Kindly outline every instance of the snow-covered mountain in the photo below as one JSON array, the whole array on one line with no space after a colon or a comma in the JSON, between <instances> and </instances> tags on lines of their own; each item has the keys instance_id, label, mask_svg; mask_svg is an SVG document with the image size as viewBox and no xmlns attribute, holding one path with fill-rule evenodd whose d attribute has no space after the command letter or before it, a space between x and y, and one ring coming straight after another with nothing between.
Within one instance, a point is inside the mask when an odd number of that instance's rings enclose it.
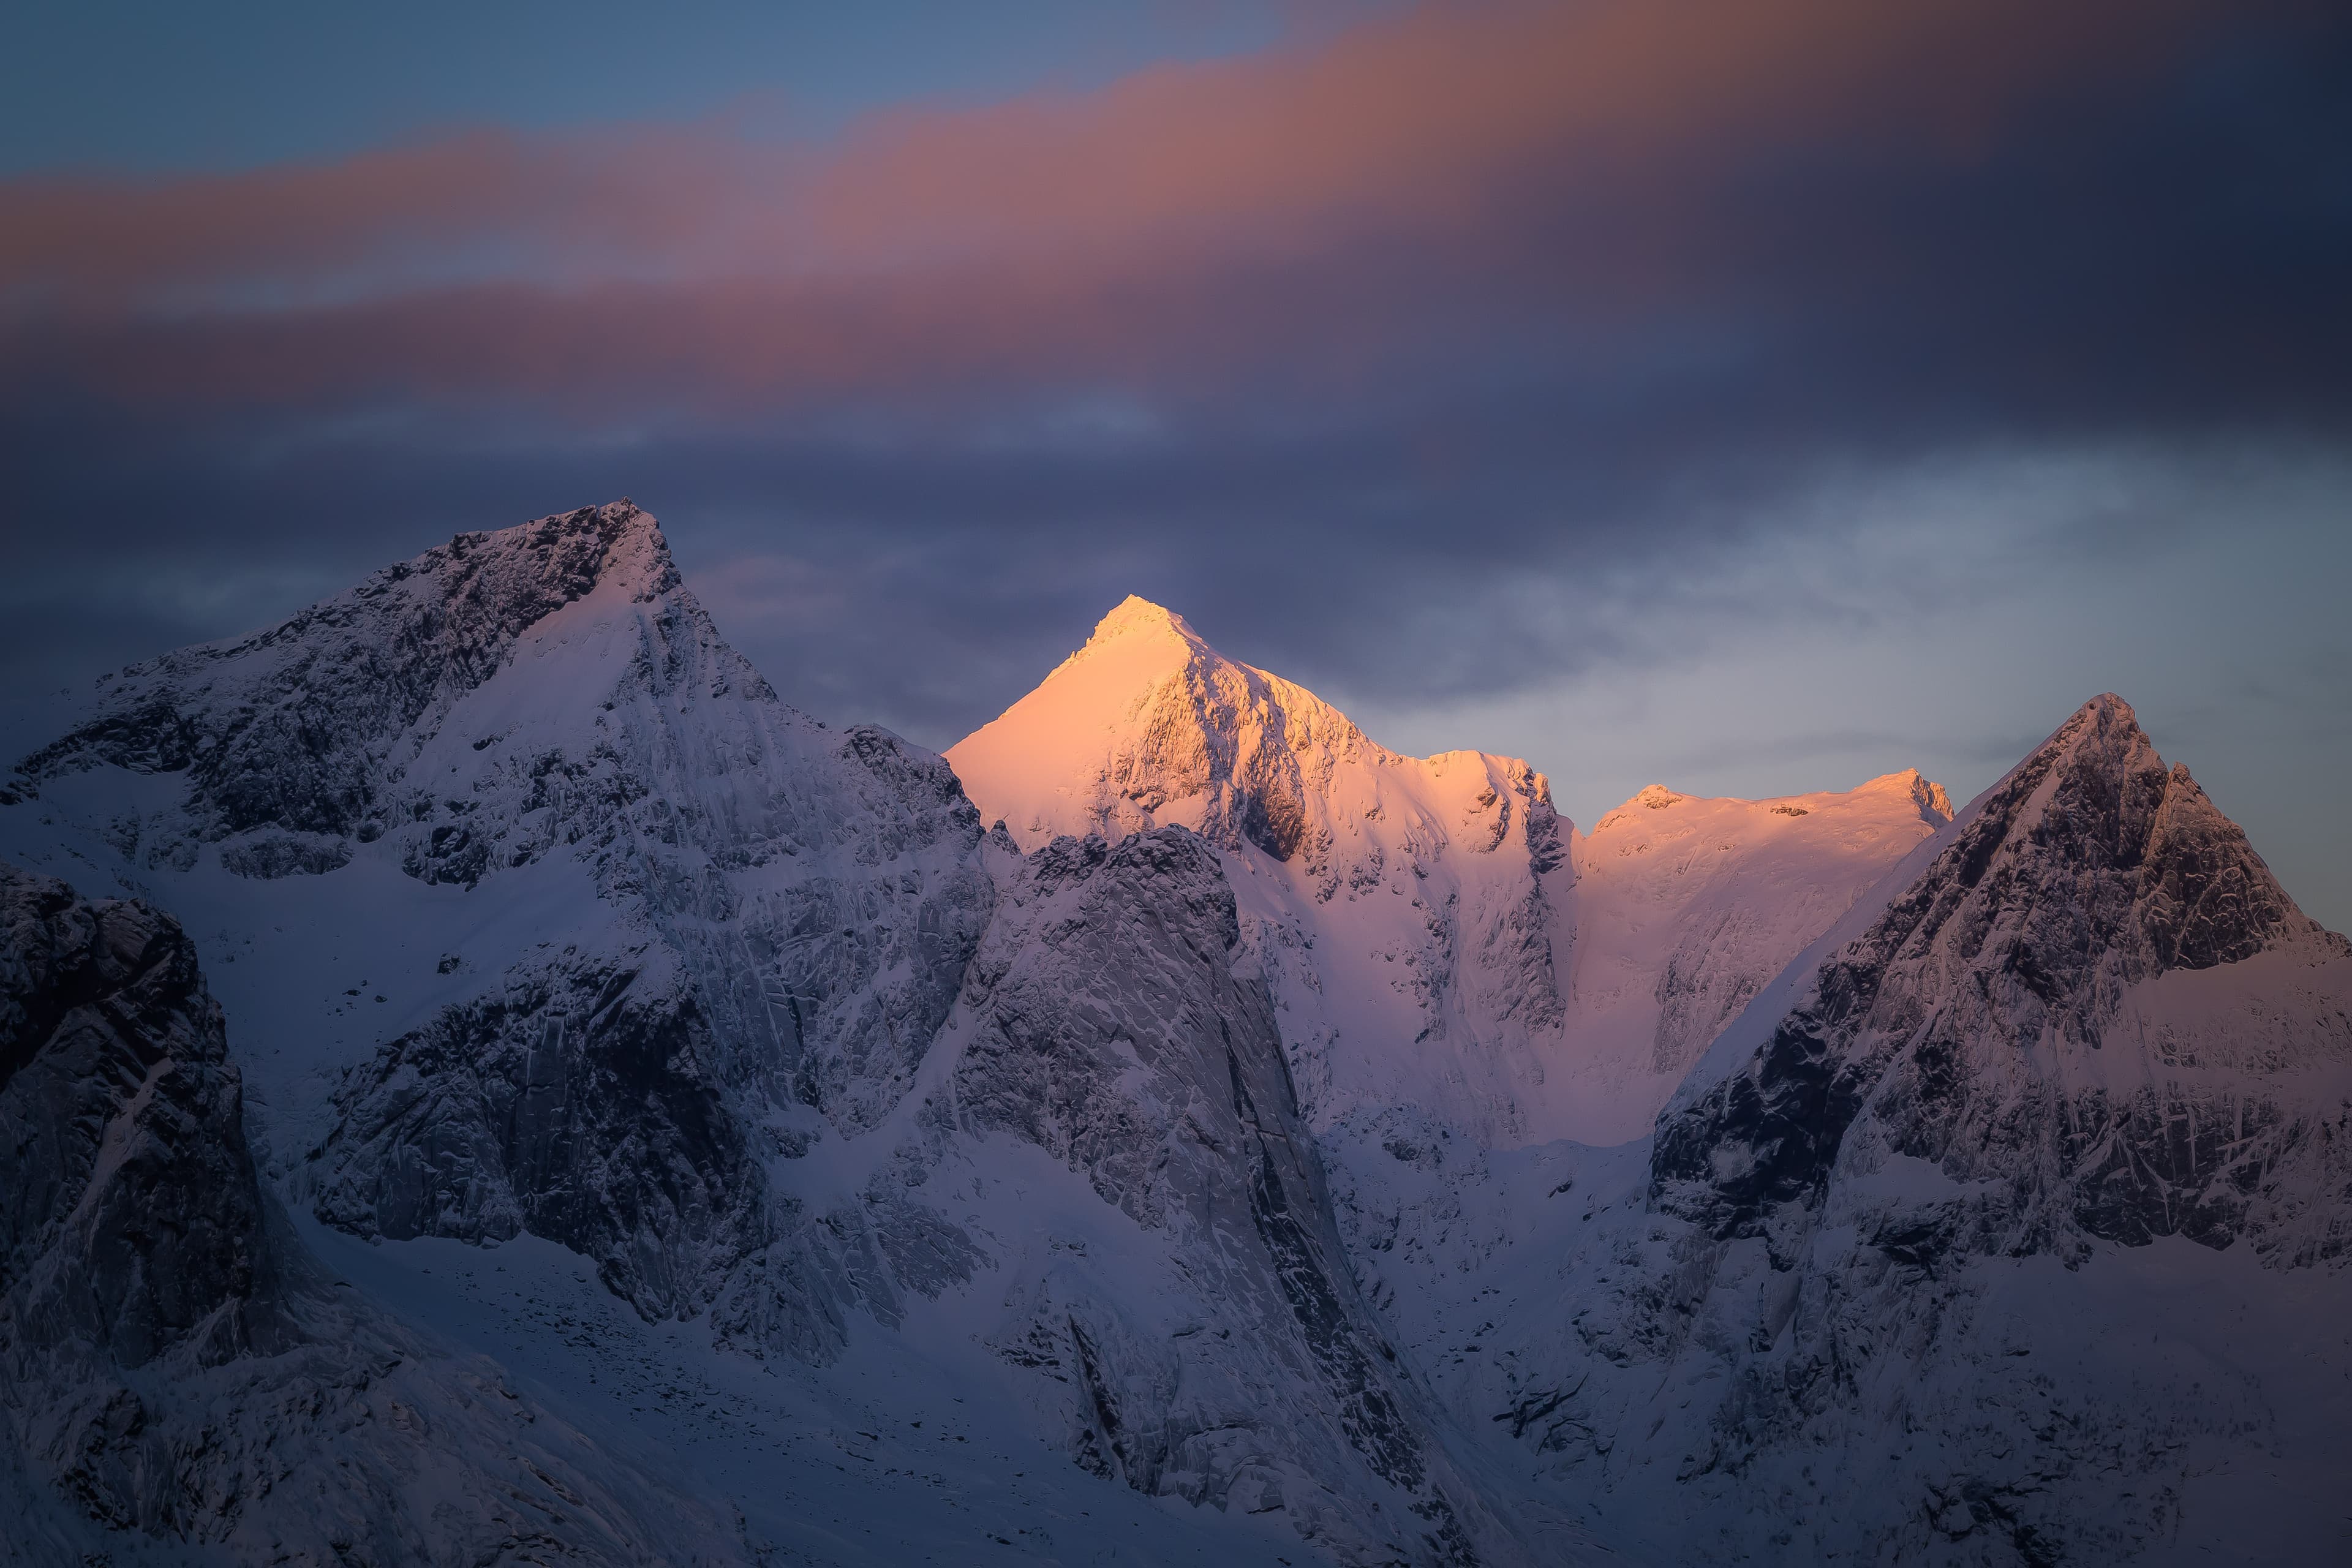
<instances>
[{"instance_id":1,"label":"snow-covered mountain","mask_svg":"<svg viewBox=\"0 0 2352 1568\"><path fill-rule=\"evenodd\" d=\"M1027 699L939 759L873 728L831 729L792 710L719 637L646 514L625 502L455 540L267 631L124 670L0 789L0 1174L30 1198L0 1233L1 1491L30 1523L0 1548L27 1561L782 1562L1414 1563L2306 1561L2326 1551L2352 1415L2352 949L2300 915L2241 836L2112 698L2095 701L1960 816L1916 773L1781 801L1702 800L1654 786L1578 834L1527 763L1481 752L1398 756L1301 688L1219 656L1172 613L1131 598Z\"/></svg>"},{"instance_id":2,"label":"snow-covered mountain","mask_svg":"<svg viewBox=\"0 0 2352 1568\"><path fill-rule=\"evenodd\" d=\"M4 852L169 907L187 924L224 1000L268 1182L333 1268L373 1275L393 1303L418 1300L436 1245L550 1244L581 1258L671 1354L702 1357L781 1423L897 1477L932 1473L905 1445L949 1421L940 1389L984 1408L989 1489L1011 1500L1034 1467L1062 1463L1048 1497L1111 1478L1165 1504L1211 1558L1268 1556L1301 1533L1342 1561L1517 1562L1531 1549L1458 1470L1429 1397L1385 1348L1352 1287L1255 963L1244 959L1223 866L1192 836L1023 856L991 845L949 768L878 730L833 731L792 710L725 645L677 576L652 518L625 502L455 540L257 636L171 655L109 679L86 719L13 771ZM542 1388L585 1426L621 1426L621 1450L717 1510L740 1501L751 1546L807 1539L809 1519L739 1445L731 1487L646 1454L643 1389L678 1372L599 1384L592 1363ZM593 1313L561 1263L526 1252L572 1321ZM405 1275L356 1263L345 1238L407 1247Z\"/></svg>"},{"instance_id":3,"label":"snow-covered mountain","mask_svg":"<svg viewBox=\"0 0 2352 1568\"><path fill-rule=\"evenodd\" d=\"M1614 1144L1644 1133L1653 1116L1720 1030L1797 955L1835 923L1895 863L1952 817L1944 789L1908 770L1872 780L1852 791L1752 801L1693 797L1653 784L1570 843L1576 884L1562 903L1573 940L1571 1005L1562 1043L1587 1089L1591 1110L1559 1121L1559 1131L1586 1142Z\"/></svg>"},{"instance_id":4,"label":"snow-covered mountain","mask_svg":"<svg viewBox=\"0 0 2352 1568\"><path fill-rule=\"evenodd\" d=\"M2306 920L2183 770L2167 770L2119 700L2095 701L1963 816L1916 773L1888 774L1848 794L1756 802L1699 801L1654 785L1540 858L1482 830L1456 844L1464 806L1432 784L1454 759L1395 759L1297 688L1217 658L1178 619L1130 600L1034 694L950 752L983 814L1042 832L1181 819L1211 832L1260 928L1295 1068L1339 1087L1318 1122L1342 1237L1374 1310L1466 1431L1537 1472L1532 1497L1649 1561L2313 1561L2341 1531L2332 1503L2352 1427L2344 1230L2352 1218L2346 943ZM1328 835L1341 864L1410 866L1405 909L1540 909L1541 964L1505 943L1434 942L1433 986L1383 987L1388 953L1306 858ZM1254 814L1244 780L1290 780L1289 766L1252 757L1280 743L1298 757L1292 805ZM1529 805L1549 793L1521 764L1478 757L1486 779L1527 778ZM1520 977L1520 1011L1465 1004ZM1244 830L1260 816L1306 825L1286 840Z\"/></svg>"},{"instance_id":5,"label":"snow-covered mountain","mask_svg":"<svg viewBox=\"0 0 2352 1568\"><path fill-rule=\"evenodd\" d=\"M1610 1151L1563 1145L1362 1174L1343 1198L1358 1231L1407 1237L1396 1261L1377 1254L1368 1285L1465 1422L1480 1412L1614 1543L1661 1560L1864 1561L1989 1563L2327 1561L2342 1540L2341 1476L2352 1434L2352 1281L2343 1265L2352 1205L2352 945L2306 919L2182 768L2166 768L2120 700L2095 700L1902 866L1722 1034L1645 1141Z\"/></svg>"},{"instance_id":6,"label":"snow-covered mountain","mask_svg":"<svg viewBox=\"0 0 2352 1568\"><path fill-rule=\"evenodd\" d=\"M1060 834L1118 834L1176 823L1197 830L1221 849L1277 995L1286 1046L1312 1124L1328 1136L1340 1124L1412 1142L1458 1131L1483 1144L1507 1145L1568 1136L1611 1143L1639 1136L1717 1028L1950 812L1939 788L1905 773L1850 793L1757 802L1694 799L1654 785L1581 837L1554 811L1548 779L1520 760L1466 751L1415 759L1387 751L1308 690L1216 653L1178 615L1130 596L1037 689L946 753L977 806L1030 848Z\"/></svg>"}]
</instances>

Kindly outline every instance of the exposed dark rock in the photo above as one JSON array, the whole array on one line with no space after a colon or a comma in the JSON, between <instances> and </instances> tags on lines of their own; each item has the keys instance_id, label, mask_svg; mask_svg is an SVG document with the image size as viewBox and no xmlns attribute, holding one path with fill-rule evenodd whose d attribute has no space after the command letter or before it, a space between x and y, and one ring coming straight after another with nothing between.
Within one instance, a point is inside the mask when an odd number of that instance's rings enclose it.
<instances>
[{"instance_id":1,"label":"exposed dark rock","mask_svg":"<svg viewBox=\"0 0 2352 1568\"><path fill-rule=\"evenodd\" d=\"M1824 963L1805 994L1751 1059L1692 1104L1662 1117L1653 1158L1653 1197L1721 1237L1769 1233L1776 1212L1817 1211L1865 1108L1877 1148L1937 1163L1957 1181L1997 1184L1969 1226L1973 1247L2011 1253L2066 1248L2070 1234L2133 1243L2174 1233L2217 1247L2311 1216L2270 1188L2281 1161L2341 1166L2323 1130L2264 1096L2257 1079L2229 1086L2165 1074L2127 1091L2064 1069L2068 1053L2143 1049L2126 994L2170 972L2204 970L2290 947L2325 962L2352 951L2299 913L2243 837L2180 767L2167 768L2118 698L2091 702L2000 784L1925 873L1864 934ZM2339 1221L2263 1252L2291 1262L2334 1256L2352 1241L2352 1222ZM2352 1058L2352 1024L2322 1016L2298 1050L2311 1063Z\"/></svg>"},{"instance_id":2,"label":"exposed dark rock","mask_svg":"<svg viewBox=\"0 0 2352 1568\"><path fill-rule=\"evenodd\" d=\"M203 985L194 949L173 922L136 902L80 900L63 884L0 864L0 1190L11 1194L0 1221L0 1328L17 1344L86 1340L124 1367L137 1367L184 1342L210 1363L282 1339L286 1331L262 1283L260 1189L244 1138L239 1079L227 1060L222 1012Z\"/></svg>"},{"instance_id":3,"label":"exposed dark rock","mask_svg":"<svg viewBox=\"0 0 2352 1568\"><path fill-rule=\"evenodd\" d=\"M749 1561L738 1531L683 1498L656 1498L579 1435L516 1396L488 1363L454 1361L332 1288L270 1205L247 1144L238 1076L228 1061L224 1016L204 984L194 947L173 921L139 902L79 900L63 884L0 864L0 1187L11 1199L0 1212L0 1493L13 1513L0 1554L30 1563L100 1563L121 1552L215 1562L481 1563L545 1560L634 1568L676 1552L715 1563Z\"/></svg>"},{"instance_id":4,"label":"exposed dark rock","mask_svg":"<svg viewBox=\"0 0 2352 1568\"><path fill-rule=\"evenodd\" d=\"M1347 1561L1476 1562L1480 1536L1507 1559L1518 1549L1484 1510L1463 1481L1352 1283L1316 1154L1297 1105L1263 978L1244 965L1234 896L1213 845L1184 828L1160 828L1110 845L1098 837L1054 839L1017 868L966 983L968 1032L952 1091L961 1126L1013 1132L1082 1172L1102 1199L1164 1237L1182 1273L1214 1300L1217 1331L1160 1349L1118 1300L1042 1298L1028 1326L999 1347L1007 1360L1076 1378L1071 1450L1079 1462L1139 1488L1232 1505L1237 1495L1287 1509L1303 1531ZM1331 1498L1336 1476L1360 1468L1416 1522L1408 1534Z\"/></svg>"},{"instance_id":5,"label":"exposed dark rock","mask_svg":"<svg viewBox=\"0 0 2352 1568\"><path fill-rule=\"evenodd\" d=\"M311 1159L320 1165L317 1216L356 1234L402 1239L428 1234L485 1244L530 1231L593 1259L605 1284L648 1317L692 1315L760 1235L761 1170L725 1107L707 1019L667 961L642 952L625 958L509 973L499 990L446 1010L425 1028L399 1037L349 1075L337 1095L338 1124Z\"/></svg>"},{"instance_id":6,"label":"exposed dark rock","mask_svg":"<svg viewBox=\"0 0 2352 1568\"><path fill-rule=\"evenodd\" d=\"M625 542L654 531L651 518L625 502L551 517L503 533L467 533L247 639L186 648L110 677L100 715L16 763L15 789L26 794L63 775L105 763L143 773L188 773L188 814L199 837L208 841L262 826L340 837L355 832L378 804L388 745L428 711L489 678L523 629L594 588ZM666 552L636 588L646 597L677 586Z\"/></svg>"}]
</instances>

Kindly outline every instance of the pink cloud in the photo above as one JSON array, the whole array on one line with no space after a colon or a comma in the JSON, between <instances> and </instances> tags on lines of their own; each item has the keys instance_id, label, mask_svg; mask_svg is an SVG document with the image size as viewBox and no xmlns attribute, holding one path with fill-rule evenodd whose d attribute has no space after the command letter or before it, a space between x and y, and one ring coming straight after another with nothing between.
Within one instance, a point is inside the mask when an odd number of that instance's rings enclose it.
<instances>
[{"instance_id":1,"label":"pink cloud","mask_svg":"<svg viewBox=\"0 0 2352 1568\"><path fill-rule=\"evenodd\" d=\"M625 404L632 397L786 405L1010 375L1172 381L1278 343L1343 375L1369 331L1402 341L1570 294L1591 309L1639 312L1713 275L1709 186L1761 148L1837 144L1882 157L1965 163L2030 107L2175 57L2228 8L2194 0L2100 0L2059 8L2016 0L1622 1L1594 5L1433 5L1257 58L1151 69L1092 93L877 116L825 146L761 147L702 130L635 128L560 142L483 131L327 164L182 179L30 179L0 183L0 358L141 398L273 403L390 394Z\"/></svg>"}]
</instances>

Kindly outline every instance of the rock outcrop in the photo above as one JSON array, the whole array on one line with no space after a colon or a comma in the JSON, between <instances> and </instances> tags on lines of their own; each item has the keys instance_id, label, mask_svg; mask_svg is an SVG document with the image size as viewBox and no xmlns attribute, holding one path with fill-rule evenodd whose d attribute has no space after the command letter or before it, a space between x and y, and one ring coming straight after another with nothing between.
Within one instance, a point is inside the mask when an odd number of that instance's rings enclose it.
<instances>
[{"instance_id":1,"label":"rock outcrop","mask_svg":"<svg viewBox=\"0 0 2352 1568\"><path fill-rule=\"evenodd\" d=\"M178 925L142 903L78 899L66 885L0 864L0 1184L13 1199L0 1223L0 1492L16 1503L5 1553L27 1563L112 1561L482 1563L550 1560L602 1564L749 1562L749 1549L706 1506L657 1493L515 1394L493 1363L457 1360L363 1305L320 1274L264 1193L245 1136L240 1077L228 1060L224 1017Z\"/></svg>"}]
</instances>

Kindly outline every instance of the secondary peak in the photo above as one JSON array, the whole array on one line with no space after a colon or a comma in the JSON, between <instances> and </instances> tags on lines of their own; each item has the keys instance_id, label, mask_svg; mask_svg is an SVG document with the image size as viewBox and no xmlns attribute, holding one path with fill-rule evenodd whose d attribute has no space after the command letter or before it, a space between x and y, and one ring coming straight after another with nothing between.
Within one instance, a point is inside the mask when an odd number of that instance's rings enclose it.
<instances>
[{"instance_id":1,"label":"secondary peak","mask_svg":"<svg viewBox=\"0 0 2352 1568\"><path fill-rule=\"evenodd\" d=\"M1190 641L1199 641L1198 634L1177 613L1139 595L1130 595L1101 618L1089 639L1089 647L1136 633L1174 635Z\"/></svg>"}]
</instances>

